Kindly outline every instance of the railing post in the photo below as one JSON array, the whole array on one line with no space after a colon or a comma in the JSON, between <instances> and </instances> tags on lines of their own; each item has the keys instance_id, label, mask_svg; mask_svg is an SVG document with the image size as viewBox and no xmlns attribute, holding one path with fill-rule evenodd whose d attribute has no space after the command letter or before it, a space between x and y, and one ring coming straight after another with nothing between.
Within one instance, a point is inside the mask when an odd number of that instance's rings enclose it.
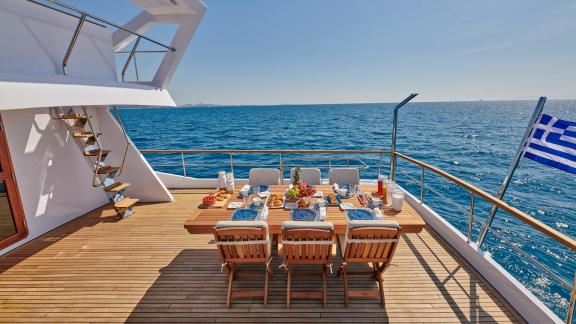
<instances>
[{"instance_id":1,"label":"railing post","mask_svg":"<svg viewBox=\"0 0 576 324\"><path fill-rule=\"evenodd\" d=\"M281 184L284 184L284 169L283 158L282 153L279 154L280 164L280 178Z\"/></svg>"},{"instance_id":2,"label":"railing post","mask_svg":"<svg viewBox=\"0 0 576 324\"><path fill-rule=\"evenodd\" d=\"M474 192L470 192L470 207L469 214L468 231L467 235L468 243L472 242L471 241L472 232L473 218L474 212L475 196Z\"/></svg>"},{"instance_id":3,"label":"railing post","mask_svg":"<svg viewBox=\"0 0 576 324\"><path fill-rule=\"evenodd\" d=\"M575 273L574 282L572 288L570 300L567 313L566 322L567 324L571 324L573 318L576 300L576 271Z\"/></svg>"},{"instance_id":4,"label":"railing post","mask_svg":"<svg viewBox=\"0 0 576 324\"><path fill-rule=\"evenodd\" d=\"M234 166L233 155L231 154L229 154L230 164L230 169L232 174L234 174Z\"/></svg>"},{"instance_id":5,"label":"railing post","mask_svg":"<svg viewBox=\"0 0 576 324\"><path fill-rule=\"evenodd\" d=\"M141 39L141 36L140 36L136 38L134 45L130 53L124 66L122 71L121 76L123 83L125 80L125 75L131 61L134 57L138 46Z\"/></svg>"},{"instance_id":6,"label":"railing post","mask_svg":"<svg viewBox=\"0 0 576 324\"><path fill-rule=\"evenodd\" d=\"M133 59L134 63L134 67L135 71L136 81L139 82L139 76L137 64L137 56L135 51Z\"/></svg>"},{"instance_id":7,"label":"railing post","mask_svg":"<svg viewBox=\"0 0 576 324\"><path fill-rule=\"evenodd\" d=\"M425 202L423 201L424 195L424 179L425 181L424 174L425 170L422 166L421 168L420 183L420 204L422 204Z\"/></svg>"},{"instance_id":8,"label":"railing post","mask_svg":"<svg viewBox=\"0 0 576 324\"><path fill-rule=\"evenodd\" d=\"M62 66L63 74L67 76L67 65L73 49L76 43L82 27L86 19L86 14L82 13L80 17L79 21L72 38L64 57L63 61L62 62Z\"/></svg>"},{"instance_id":9,"label":"railing post","mask_svg":"<svg viewBox=\"0 0 576 324\"><path fill-rule=\"evenodd\" d=\"M184 152L181 152L181 158L183 170L184 176L185 177L187 176L186 167L185 165Z\"/></svg>"}]
</instances>

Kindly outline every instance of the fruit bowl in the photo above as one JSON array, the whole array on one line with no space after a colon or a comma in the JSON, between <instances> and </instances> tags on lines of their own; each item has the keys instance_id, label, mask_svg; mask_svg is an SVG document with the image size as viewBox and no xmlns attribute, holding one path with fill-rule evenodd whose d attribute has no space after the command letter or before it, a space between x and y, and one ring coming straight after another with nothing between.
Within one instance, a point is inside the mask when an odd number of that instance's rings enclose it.
<instances>
[{"instance_id":1,"label":"fruit bowl","mask_svg":"<svg viewBox=\"0 0 576 324\"><path fill-rule=\"evenodd\" d=\"M203 200L203 205L208 206L209 206L213 205L216 201L216 196L215 196L211 194L210 195L204 196L202 202Z\"/></svg>"},{"instance_id":2,"label":"fruit bowl","mask_svg":"<svg viewBox=\"0 0 576 324\"><path fill-rule=\"evenodd\" d=\"M313 196L316 192L315 188L305 183L294 184L291 188L290 187L287 191L286 195L288 199L307 197Z\"/></svg>"},{"instance_id":3,"label":"fruit bowl","mask_svg":"<svg viewBox=\"0 0 576 324\"><path fill-rule=\"evenodd\" d=\"M310 185L309 185L305 183L298 183L300 184L295 184L292 189L297 189L298 191L298 197L308 197L312 196L316 193L316 189Z\"/></svg>"}]
</instances>

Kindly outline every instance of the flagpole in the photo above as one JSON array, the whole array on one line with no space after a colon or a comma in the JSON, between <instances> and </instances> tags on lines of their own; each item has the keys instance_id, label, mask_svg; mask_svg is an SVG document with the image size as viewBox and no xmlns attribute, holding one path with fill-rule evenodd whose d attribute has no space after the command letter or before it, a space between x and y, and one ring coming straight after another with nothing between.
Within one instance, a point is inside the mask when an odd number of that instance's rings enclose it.
<instances>
[{"instance_id":1,"label":"flagpole","mask_svg":"<svg viewBox=\"0 0 576 324\"><path fill-rule=\"evenodd\" d=\"M547 99L546 97L540 97L532 115L531 119L526 129L521 142L509 167L506 175L501 185L497 195L498 199L502 200L505 194L513 175L521 160L524 148L530 137L535 124L542 114L545 103ZM478 248L480 248L492 223L494 217L498 209L496 205L493 205L486 220L485 225L481 230L476 244Z\"/></svg>"},{"instance_id":2,"label":"flagpole","mask_svg":"<svg viewBox=\"0 0 576 324\"><path fill-rule=\"evenodd\" d=\"M390 167L390 179L396 182L396 154L395 156L397 126L398 118L398 110L419 94L413 93L406 98L401 102L396 105L394 109L393 119L392 140L391 146Z\"/></svg>"}]
</instances>

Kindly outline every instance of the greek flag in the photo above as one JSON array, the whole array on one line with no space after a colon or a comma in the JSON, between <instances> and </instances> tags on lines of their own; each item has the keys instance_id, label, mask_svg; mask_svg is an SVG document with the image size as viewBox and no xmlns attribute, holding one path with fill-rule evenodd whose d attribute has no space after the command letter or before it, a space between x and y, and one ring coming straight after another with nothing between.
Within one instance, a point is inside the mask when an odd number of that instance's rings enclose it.
<instances>
[{"instance_id":1,"label":"greek flag","mask_svg":"<svg viewBox=\"0 0 576 324\"><path fill-rule=\"evenodd\" d=\"M576 122L565 121L545 114L542 114L537 121L529 139L524 149L523 156L546 165L550 166L572 173L576 174Z\"/></svg>"}]
</instances>

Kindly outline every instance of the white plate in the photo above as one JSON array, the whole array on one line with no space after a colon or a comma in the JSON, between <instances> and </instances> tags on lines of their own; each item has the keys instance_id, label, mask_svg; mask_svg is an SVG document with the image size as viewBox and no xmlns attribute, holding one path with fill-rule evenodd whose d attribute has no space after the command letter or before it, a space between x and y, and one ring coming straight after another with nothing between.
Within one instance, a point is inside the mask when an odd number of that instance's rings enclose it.
<instances>
[{"instance_id":1,"label":"white plate","mask_svg":"<svg viewBox=\"0 0 576 324\"><path fill-rule=\"evenodd\" d=\"M344 210L353 209L355 208L353 204L351 203L341 203L340 206L341 209Z\"/></svg>"},{"instance_id":2,"label":"white plate","mask_svg":"<svg viewBox=\"0 0 576 324\"><path fill-rule=\"evenodd\" d=\"M230 202L228 205L228 209L237 209L242 207L243 206L243 202Z\"/></svg>"}]
</instances>

